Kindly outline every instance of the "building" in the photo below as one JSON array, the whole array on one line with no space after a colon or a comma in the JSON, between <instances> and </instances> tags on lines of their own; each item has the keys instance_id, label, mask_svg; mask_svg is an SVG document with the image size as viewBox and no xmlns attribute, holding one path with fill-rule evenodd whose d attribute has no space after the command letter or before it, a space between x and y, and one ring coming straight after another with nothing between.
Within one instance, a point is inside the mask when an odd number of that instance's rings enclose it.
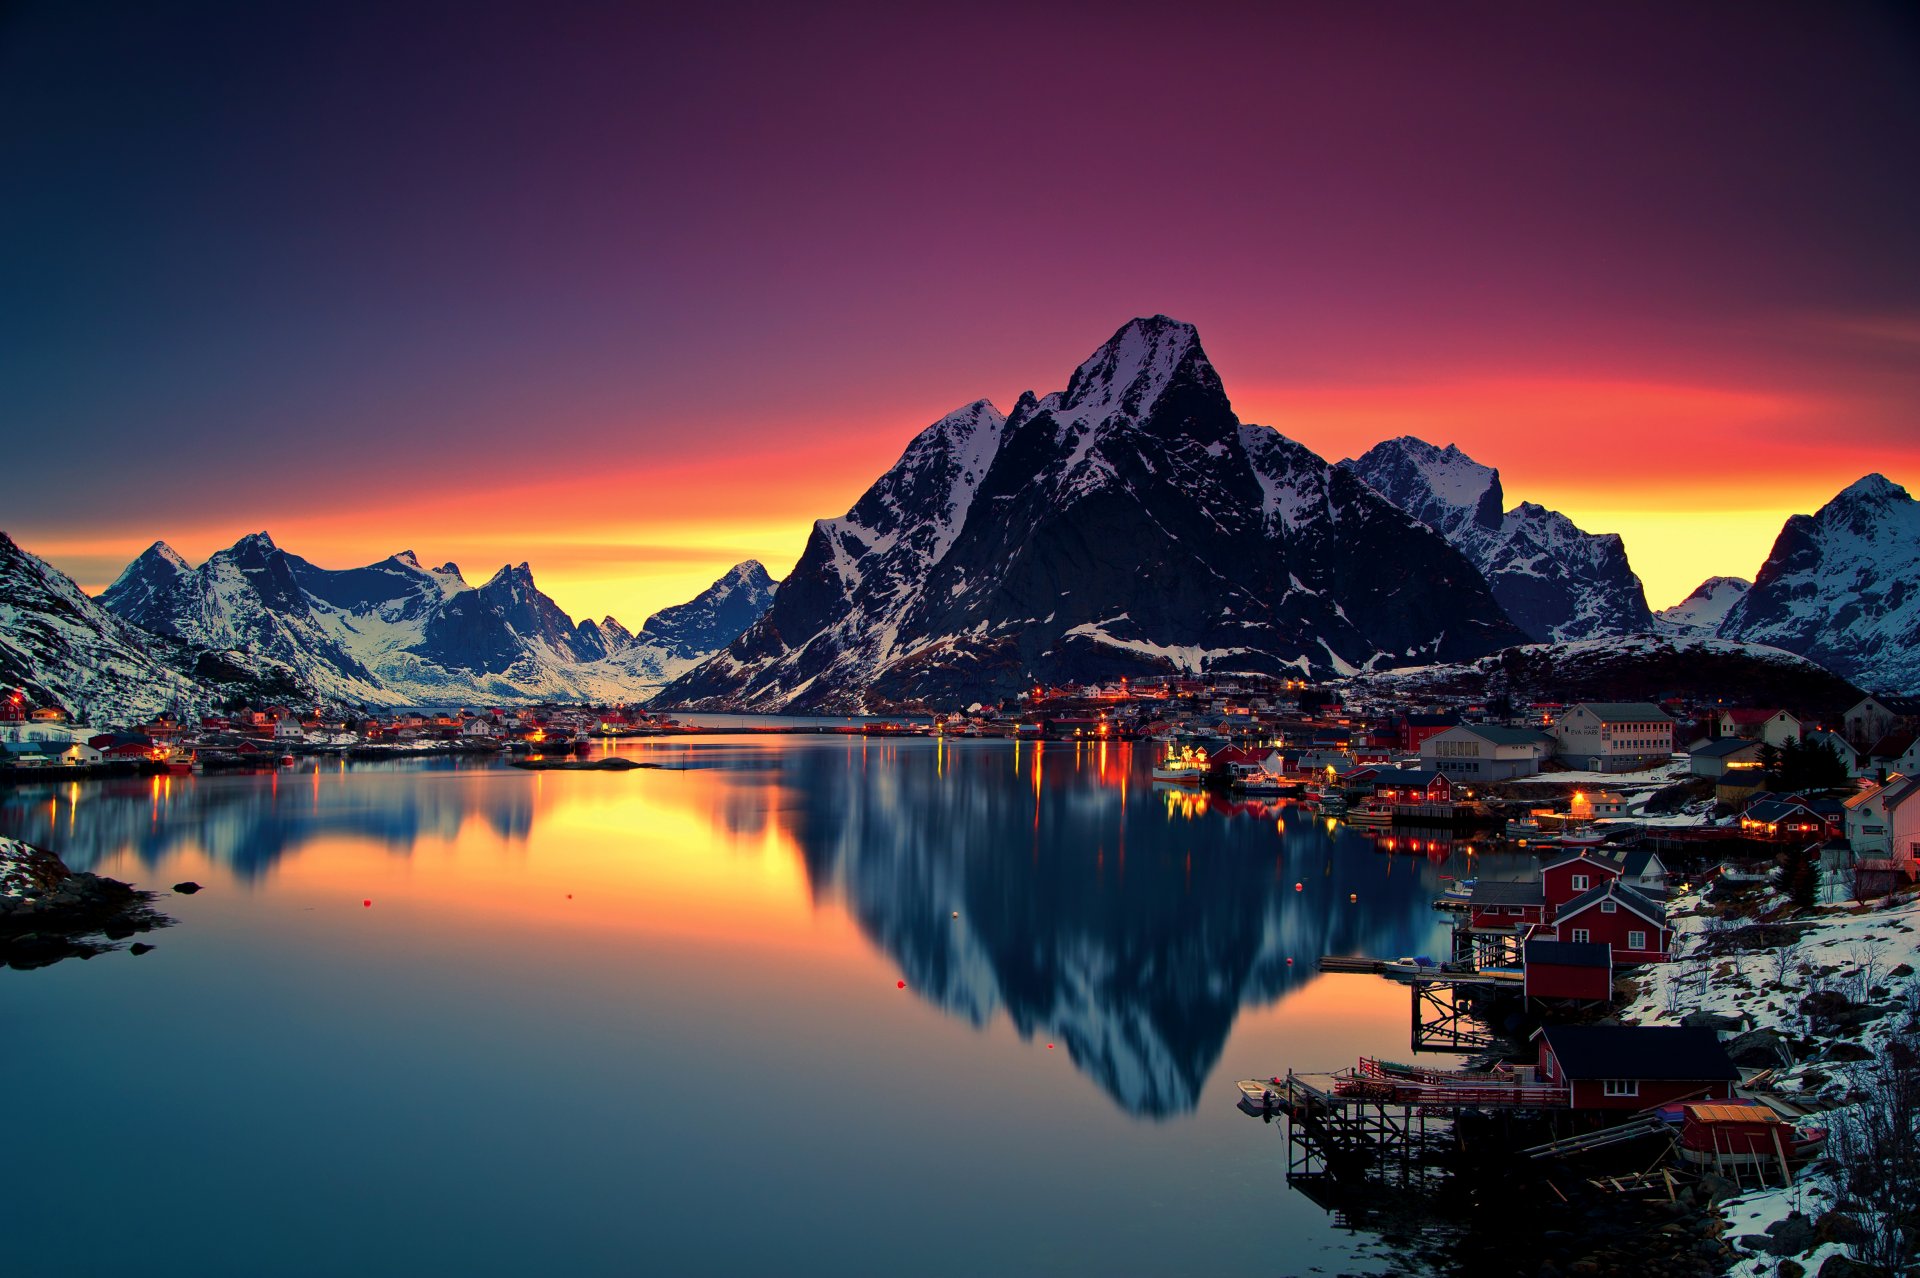
<instances>
[{"instance_id":1,"label":"building","mask_svg":"<svg viewBox=\"0 0 1920 1278\"><path fill-rule=\"evenodd\" d=\"M1460 717L1456 712L1440 713L1409 713L1401 715L1396 726L1395 742L1403 754L1423 753L1422 748L1426 741L1460 723Z\"/></svg>"},{"instance_id":2,"label":"building","mask_svg":"<svg viewBox=\"0 0 1920 1278\"><path fill-rule=\"evenodd\" d=\"M1737 737L1760 741L1779 747L1802 736L1802 726L1798 718L1784 710L1760 709L1725 709L1718 714L1715 725L1716 736L1720 738Z\"/></svg>"},{"instance_id":3,"label":"building","mask_svg":"<svg viewBox=\"0 0 1920 1278\"><path fill-rule=\"evenodd\" d=\"M1762 769L1761 756L1765 743L1759 740L1733 736L1696 743L1689 752L1689 771L1697 777L1721 778L1733 773L1751 773L1757 777Z\"/></svg>"},{"instance_id":4,"label":"building","mask_svg":"<svg viewBox=\"0 0 1920 1278\"><path fill-rule=\"evenodd\" d=\"M1454 801L1453 784L1445 774L1437 771L1389 768L1376 770L1371 780L1374 797L1384 802L1395 804L1446 804Z\"/></svg>"},{"instance_id":5,"label":"building","mask_svg":"<svg viewBox=\"0 0 1920 1278\"><path fill-rule=\"evenodd\" d=\"M1489 783L1538 774L1542 762L1553 752L1554 739L1541 730L1477 724L1458 724L1427 737L1418 748L1423 769L1438 771L1464 783Z\"/></svg>"},{"instance_id":6,"label":"building","mask_svg":"<svg viewBox=\"0 0 1920 1278\"><path fill-rule=\"evenodd\" d=\"M1751 837L1793 841L1801 844L1826 837L1831 833L1823 816L1804 802L1792 798L1766 797L1751 803L1740 816L1739 828Z\"/></svg>"},{"instance_id":7,"label":"building","mask_svg":"<svg viewBox=\"0 0 1920 1278\"><path fill-rule=\"evenodd\" d=\"M1731 1098L1740 1075L1711 1028L1549 1025L1537 1032L1539 1043L1538 1070L1542 1081L1568 1087L1570 1109L1640 1111L1683 1101L1711 1101Z\"/></svg>"},{"instance_id":8,"label":"building","mask_svg":"<svg viewBox=\"0 0 1920 1278\"><path fill-rule=\"evenodd\" d=\"M1600 772L1638 771L1670 761L1674 747L1675 722L1658 707L1650 703L1589 703L1576 704L1553 725L1557 756L1572 769Z\"/></svg>"},{"instance_id":9,"label":"building","mask_svg":"<svg viewBox=\"0 0 1920 1278\"><path fill-rule=\"evenodd\" d=\"M1920 697L1875 694L1868 696L1846 712L1843 721L1843 735L1858 748L1864 749L1896 729L1920 730Z\"/></svg>"},{"instance_id":10,"label":"building","mask_svg":"<svg viewBox=\"0 0 1920 1278\"><path fill-rule=\"evenodd\" d=\"M1886 859L1911 864L1920 859L1920 777L1894 776L1887 783L1855 795L1846 801L1845 831L1847 839L1856 857L1862 860Z\"/></svg>"},{"instance_id":11,"label":"building","mask_svg":"<svg viewBox=\"0 0 1920 1278\"><path fill-rule=\"evenodd\" d=\"M1549 908L1548 919L1552 918L1556 910L1601 885L1619 879L1624 872L1624 861L1594 849L1584 849L1543 864L1540 873L1540 882L1544 898Z\"/></svg>"},{"instance_id":12,"label":"building","mask_svg":"<svg viewBox=\"0 0 1920 1278\"><path fill-rule=\"evenodd\" d=\"M1611 947L1597 943L1580 944L1544 938L1528 938L1523 947L1523 992L1525 998L1583 1002L1610 1002L1612 996L1613 967Z\"/></svg>"},{"instance_id":13,"label":"building","mask_svg":"<svg viewBox=\"0 0 1920 1278\"><path fill-rule=\"evenodd\" d=\"M1665 922L1665 906L1611 878L1552 911L1550 930L1555 939L1577 943L1599 943L1609 945L1615 965L1668 961L1670 957L1671 933Z\"/></svg>"},{"instance_id":14,"label":"building","mask_svg":"<svg viewBox=\"0 0 1920 1278\"><path fill-rule=\"evenodd\" d=\"M1469 929L1476 932L1517 934L1544 923L1549 915L1541 880L1481 880L1475 883L1469 898Z\"/></svg>"}]
</instances>

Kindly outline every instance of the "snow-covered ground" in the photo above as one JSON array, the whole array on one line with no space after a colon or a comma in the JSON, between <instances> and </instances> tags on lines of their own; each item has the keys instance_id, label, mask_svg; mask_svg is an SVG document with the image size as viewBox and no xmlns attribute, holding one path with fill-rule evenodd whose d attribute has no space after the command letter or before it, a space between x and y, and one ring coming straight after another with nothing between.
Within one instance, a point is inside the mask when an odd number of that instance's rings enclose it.
<instances>
[{"instance_id":1,"label":"snow-covered ground","mask_svg":"<svg viewBox=\"0 0 1920 1278\"><path fill-rule=\"evenodd\" d=\"M1807 919L1781 918L1776 925L1799 932L1792 943L1740 953L1718 953L1726 933L1752 922L1752 918L1721 918L1696 890L1676 894L1670 903L1676 959L1644 970L1635 998L1620 1010L1624 1021L1648 1025L1679 1024L1688 1013L1703 1012L1744 1019L1751 1029L1773 1029L1789 1038L1806 1037L1809 1027L1800 1006L1809 995L1826 992L1892 1009L1847 1039L1869 1057L1879 1057L1892 1037L1910 1031L1920 998L1920 900L1907 895L1849 908L1831 907ZM1718 1204L1732 1240L1761 1233L1798 1210L1814 1221L1834 1207L1841 1193L1832 1175L1813 1171L1793 1186L1740 1195ZM1798 1063L1781 1069L1768 1086L1817 1112L1810 1121L1830 1129L1846 1123L1859 1106L1846 1102L1859 1066L1827 1060ZM1771 1278L1781 1258L1757 1251L1734 1264L1730 1272L1738 1278ZM1847 1252L1841 1244L1825 1243L1796 1259L1808 1274L1816 1274L1827 1256ZM1782 896L1766 889L1759 915L1786 904Z\"/></svg>"},{"instance_id":2,"label":"snow-covered ground","mask_svg":"<svg viewBox=\"0 0 1920 1278\"><path fill-rule=\"evenodd\" d=\"M64 874L64 868L56 858L17 839L0 836L0 896L9 898L36 897L53 887Z\"/></svg>"}]
</instances>

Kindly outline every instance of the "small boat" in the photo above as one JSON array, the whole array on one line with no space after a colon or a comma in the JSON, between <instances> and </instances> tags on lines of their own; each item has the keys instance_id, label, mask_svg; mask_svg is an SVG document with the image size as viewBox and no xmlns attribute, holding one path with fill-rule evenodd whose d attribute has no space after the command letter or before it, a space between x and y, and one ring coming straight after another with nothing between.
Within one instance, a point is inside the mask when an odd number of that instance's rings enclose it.
<instances>
[{"instance_id":1,"label":"small boat","mask_svg":"<svg viewBox=\"0 0 1920 1278\"><path fill-rule=\"evenodd\" d=\"M1436 960L1426 956L1409 956L1395 959L1383 964L1383 974L1392 977L1409 977L1425 972L1438 972L1440 967Z\"/></svg>"},{"instance_id":2,"label":"small boat","mask_svg":"<svg viewBox=\"0 0 1920 1278\"><path fill-rule=\"evenodd\" d=\"M1236 1083L1241 1094L1239 1102L1240 1107L1254 1113L1272 1113L1280 1111L1284 1098L1282 1088L1278 1079L1243 1079Z\"/></svg>"},{"instance_id":3,"label":"small boat","mask_svg":"<svg viewBox=\"0 0 1920 1278\"><path fill-rule=\"evenodd\" d=\"M1477 880L1470 878L1455 881L1441 893L1439 901L1450 903L1465 903L1471 900Z\"/></svg>"},{"instance_id":4,"label":"small boat","mask_svg":"<svg viewBox=\"0 0 1920 1278\"><path fill-rule=\"evenodd\" d=\"M1184 785L1202 785L1209 775L1209 762L1204 751L1190 747L1180 749L1170 746L1167 754L1153 765L1151 774L1153 781Z\"/></svg>"},{"instance_id":5,"label":"small boat","mask_svg":"<svg viewBox=\"0 0 1920 1278\"><path fill-rule=\"evenodd\" d=\"M1319 811L1324 814L1331 815L1340 815L1346 812L1347 804L1344 795L1339 792L1328 792L1321 795L1318 804Z\"/></svg>"},{"instance_id":6,"label":"small boat","mask_svg":"<svg viewBox=\"0 0 1920 1278\"><path fill-rule=\"evenodd\" d=\"M1346 812L1345 819L1350 825L1365 827L1381 827L1390 826L1393 822L1393 814L1391 809L1383 805L1364 804L1360 807Z\"/></svg>"},{"instance_id":7,"label":"small boat","mask_svg":"<svg viewBox=\"0 0 1920 1278\"><path fill-rule=\"evenodd\" d=\"M174 759L166 762L165 769L169 775L191 775L194 770L194 762L190 759Z\"/></svg>"}]
</instances>

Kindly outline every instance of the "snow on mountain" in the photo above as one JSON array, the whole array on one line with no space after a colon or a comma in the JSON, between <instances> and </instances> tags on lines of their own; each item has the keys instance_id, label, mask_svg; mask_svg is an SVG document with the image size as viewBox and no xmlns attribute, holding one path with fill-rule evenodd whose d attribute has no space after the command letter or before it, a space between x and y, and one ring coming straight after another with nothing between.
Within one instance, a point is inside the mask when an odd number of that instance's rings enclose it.
<instances>
[{"instance_id":1,"label":"snow on mountain","mask_svg":"<svg viewBox=\"0 0 1920 1278\"><path fill-rule=\"evenodd\" d=\"M1806 656L1867 687L1887 692L1920 693L1920 507L1904 488L1879 474L1869 474L1840 493L1812 516L1795 515L1789 518L1749 591L1730 607L1718 630L1723 637L1774 645Z\"/></svg>"},{"instance_id":2,"label":"snow on mountain","mask_svg":"<svg viewBox=\"0 0 1920 1278\"><path fill-rule=\"evenodd\" d=\"M455 564L425 569L411 550L362 568L330 571L285 551L264 532L248 536L192 569L161 543L142 554L100 598L106 609L184 651L196 671L213 659L245 671L269 666L290 678L296 695L376 706L540 700L624 700L644 697L668 677L667 670L649 670L633 636L615 620L575 622L538 588L528 563L505 566L478 588L467 583ZM695 636L681 636L655 647L675 651L682 670L726 641L698 652Z\"/></svg>"},{"instance_id":3,"label":"snow on mountain","mask_svg":"<svg viewBox=\"0 0 1920 1278\"><path fill-rule=\"evenodd\" d=\"M1859 700L1860 690L1821 665L1784 649L1700 635L1643 634L1516 646L1471 662L1413 666L1367 673L1352 681L1366 691L1407 696L1510 697L1514 702L1646 699L1649 690L1697 701L1725 700L1730 705L1792 706L1802 711L1837 716Z\"/></svg>"},{"instance_id":4,"label":"snow on mountain","mask_svg":"<svg viewBox=\"0 0 1920 1278\"><path fill-rule=\"evenodd\" d=\"M1040 398L1024 393L1006 418L983 399L929 425L843 519L818 521L803 556L763 618L723 652L662 692L662 703L761 709L857 709L901 702L966 702L1045 682L1169 671L1343 671L1389 658L1476 655L1520 638L1460 552L1350 476L1269 429L1239 423L1192 327L1161 316L1131 321L1074 372L1065 390Z\"/></svg>"},{"instance_id":5,"label":"snow on mountain","mask_svg":"<svg viewBox=\"0 0 1920 1278\"><path fill-rule=\"evenodd\" d=\"M1439 532L1464 552L1486 577L1496 598L1512 619L1536 641L1565 640L1648 631L1653 624L1640 581L1629 566L1623 542L1616 534L1586 534L1564 515L1529 502L1502 513L1503 493L1497 470L1478 463L1451 444L1442 449L1412 436L1383 441L1361 457L1340 463L1396 505Z\"/></svg>"},{"instance_id":6,"label":"snow on mountain","mask_svg":"<svg viewBox=\"0 0 1920 1278\"><path fill-rule=\"evenodd\" d=\"M610 635L607 657L593 669L599 678L648 694L681 676L725 647L765 614L779 587L759 561L751 559L735 566L690 602L660 610L648 618L639 632L630 635L609 617L601 626L602 635Z\"/></svg>"},{"instance_id":7,"label":"snow on mountain","mask_svg":"<svg viewBox=\"0 0 1920 1278\"><path fill-rule=\"evenodd\" d=\"M1660 629L1677 634L1714 634L1732 606L1748 592L1752 583L1741 577L1715 576L1707 579L1682 602L1657 612L1655 616Z\"/></svg>"},{"instance_id":8,"label":"snow on mountain","mask_svg":"<svg viewBox=\"0 0 1920 1278\"><path fill-rule=\"evenodd\" d=\"M192 710L207 705L207 693L193 681L158 661L140 631L125 624L83 593L74 582L0 533L0 689L21 688L37 704L57 705L84 722L100 724L140 721L169 709Z\"/></svg>"}]
</instances>

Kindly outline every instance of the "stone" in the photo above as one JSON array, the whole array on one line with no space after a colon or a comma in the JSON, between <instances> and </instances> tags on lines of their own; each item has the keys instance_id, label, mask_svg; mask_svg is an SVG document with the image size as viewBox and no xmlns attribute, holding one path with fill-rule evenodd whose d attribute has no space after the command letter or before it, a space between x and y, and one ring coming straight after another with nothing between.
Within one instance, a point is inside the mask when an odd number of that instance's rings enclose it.
<instances>
[{"instance_id":1,"label":"stone","mask_svg":"<svg viewBox=\"0 0 1920 1278\"><path fill-rule=\"evenodd\" d=\"M1825 1214L1816 1223L1815 1230L1818 1241L1825 1243L1838 1243L1853 1248L1864 1244L1870 1240L1870 1232L1858 1219L1835 1209Z\"/></svg>"},{"instance_id":2,"label":"stone","mask_svg":"<svg viewBox=\"0 0 1920 1278\"><path fill-rule=\"evenodd\" d=\"M1828 1257L1817 1272L1817 1278L1887 1278L1886 1271L1876 1266L1866 1264L1840 1254L1835 1254Z\"/></svg>"},{"instance_id":3,"label":"stone","mask_svg":"<svg viewBox=\"0 0 1920 1278\"><path fill-rule=\"evenodd\" d=\"M1725 1049L1730 1060L1737 1065L1756 1067L1776 1067L1790 1065L1793 1061L1793 1055L1784 1036L1771 1027L1762 1027L1741 1034L1725 1043Z\"/></svg>"},{"instance_id":4,"label":"stone","mask_svg":"<svg viewBox=\"0 0 1920 1278\"><path fill-rule=\"evenodd\" d=\"M191 880L173 885L172 891L180 894L191 895L203 890L201 885Z\"/></svg>"},{"instance_id":5,"label":"stone","mask_svg":"<svg viewBox=\"0 0 1920 1278\"><path fill-rule=\"evenodd\" d=\"M1747 1017L1729 1015L1703 1011L1694 1011L1682 1017L1682 1026L1694 1028L1709 1028L1720 1031L1735 1032L1743 1030L1749 1021Z\"/></svg>"},{"instance_id":6,"label":"stone","mask_svg":"<svg viewBox=\"0 0 1920 1278\"><path fill-rule=\"evenodd\" d=\"M1805 1272L1804 1266L1794 1259L1784 1259L1779 1262L1775 1272L1775 1278L1804 1278Z\"/></svg>"},{"instance_id":7,"label":"stone","mask_svg":"<svg viewBox=\"0 0 1920 1278\"><path fill-rule=\"evenodd\" d=\"M1765 1232L1770 1241L1766 1248L1775 1255L1784 1256L1802 1254L1813 1248L1816 1241L1816 1232L1814 1224L1804 1213L1794 1212L1787 1217L1768 1226Z\"/></svg>"},{"instance_id":8,"label":"stone","mask_svg":"<svg viewBox=\"0 0 1920 1278\"><path fill-rule=\"evenodd\" d=\"M138 942L129 947L129 952L136 956L143 955L154 950L156 946L142 942Z\"/></svg>"}]
</instances>

